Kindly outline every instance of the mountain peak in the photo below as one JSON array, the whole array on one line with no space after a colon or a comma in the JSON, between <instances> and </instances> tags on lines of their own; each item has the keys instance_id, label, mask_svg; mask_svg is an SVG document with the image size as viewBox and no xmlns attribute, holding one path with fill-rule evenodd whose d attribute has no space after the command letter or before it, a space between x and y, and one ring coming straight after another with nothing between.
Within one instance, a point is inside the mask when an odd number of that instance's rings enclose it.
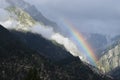
<instances>
[{"instance_id":1,"label":"mountain peak","mask_svg":"<svg viewBox=\"0 0 120 80\"><path fill-rule=\"evenodd\" d=\"M35 20L39 22L45 24L43 25L51 26L55 28L57 27L57 24L54 22L48 19L44 16L43 15L35 6L28 3L23 0L6 0L11 6L15 6L19 7L28 13L29 13L30 16Z\"/></svg>"}]
</instances>

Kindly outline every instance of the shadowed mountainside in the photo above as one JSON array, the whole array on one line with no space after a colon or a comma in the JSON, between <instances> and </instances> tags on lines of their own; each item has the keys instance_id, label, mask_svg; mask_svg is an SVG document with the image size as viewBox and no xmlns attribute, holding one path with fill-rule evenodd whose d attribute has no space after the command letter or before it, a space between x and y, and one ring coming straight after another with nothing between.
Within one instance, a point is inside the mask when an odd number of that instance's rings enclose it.
<instances>
[{"instance_id":1,"label":"shadowed mountainside","mask_svg":"<svg viewBox=\"0 0 120 80\"><path fill-rule=\"evenodd\" d=\"M0 28L0 64L0 79L3 80L112 80L111 78L103 74L99 73L96 71L94 71L90 65L84 63L79 60L79 58L71 56L74 58L68 63L59 65L57 64L55 64L50 60L46 57L39 54L41 53L39 50L39 53L33 49L29 49L31 48L24 43L24 42L19 39L19 36L17 36L4 28L1 25ZM50 47L50 45L48 45L44 44L44 41L40 43ZM55 49L53 48L51 48L51 51ZM55 51L54 53L49 53L54 55ZM65 53L68 54L70 53ZM46 53L45 51L44 53Z\"/></svg>"}]
</instances>

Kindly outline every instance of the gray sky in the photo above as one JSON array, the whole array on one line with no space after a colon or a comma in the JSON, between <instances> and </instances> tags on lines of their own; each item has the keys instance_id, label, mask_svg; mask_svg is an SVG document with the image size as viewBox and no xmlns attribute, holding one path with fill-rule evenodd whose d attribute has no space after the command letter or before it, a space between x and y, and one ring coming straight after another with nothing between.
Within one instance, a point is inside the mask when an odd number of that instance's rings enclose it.
<instances>
[{"instance_id":1,"label":"gray sky","mask_svg":"<svg viewBox=\"0 0 120 80\"><path fill-rule=\"evenodd\" d=\"M99 33L108 34L113 35L111 34L116 34L120 33L120 4L120 0L25 0L27 1L31 2L30 3L35 5L43 14L44 15L50 19L54 21L60 23L58 22L62 19L60 18L65 18L71 21L80 31L85 32L95 32Z\"/></svg>"}]
</instances>

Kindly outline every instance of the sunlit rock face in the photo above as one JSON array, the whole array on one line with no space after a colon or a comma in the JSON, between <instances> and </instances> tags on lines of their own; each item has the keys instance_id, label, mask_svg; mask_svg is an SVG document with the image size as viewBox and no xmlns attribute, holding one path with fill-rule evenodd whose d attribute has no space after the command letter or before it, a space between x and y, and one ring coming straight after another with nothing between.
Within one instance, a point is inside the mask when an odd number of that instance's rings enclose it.
<instances>
[{"instance_id":1,"label":"sunlit rock face","mask_svg":"<svg viewBox=\"0 0 120 80\"><path fill-rule=\"evenodd\" d=\"M6 2L10 4L10 6L15 6L19 7L26 12L35 20L39 22L43 22L41 23L47 26L52 26L54 28L58 27L57 26L57 24L56 23L51 21L51 20L48 19L44 16L43 15L35 6L30 4L27 2L23 0L5 0Z\"/></svg>"},{"instance_id":2,"label":"sunlit rock face","mask_svg":"<svg viewBox=\"0 0 120 80\"><path fill-rule=\"evenodd\" d=\"M120 41L118 41L117 44L114 45L113 43L112 47L111 45L109 49L105 51L103 56L101 58L98 63L99 66L98 66L103 72L107 73L113 70L118 67L120 67Z\"/></svg>"},{"instance_id":3,"label":"sunlit rock face","mask_svg":"<svg viewBox=\"0 0 120 80\"><path fill-rule=\"evenodd\" d=\"M17 7L14 7L10 6L12 7L7 7L6 9L9 13L9 17L8 21L10 21L14 23L15 28L14 29L18 30L22 30L27 31L29 27L31 27L35 25L35 22L30 15L21 9ZM11 26L13 26L12 24ZM10 28L10 27L9 26L9 28Z\"/></svg>"}]
</instances>

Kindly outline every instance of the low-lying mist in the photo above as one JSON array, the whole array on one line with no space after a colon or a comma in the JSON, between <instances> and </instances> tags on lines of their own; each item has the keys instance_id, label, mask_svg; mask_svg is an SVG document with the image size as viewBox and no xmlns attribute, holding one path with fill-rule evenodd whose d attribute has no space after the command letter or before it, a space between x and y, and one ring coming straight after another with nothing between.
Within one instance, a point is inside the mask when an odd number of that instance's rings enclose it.
<instances>
[{"instance_id":1,"label":"low-lying mist","mask_svg":"<svg viewBox=\"0 0 120 80\"><path fill-rule=\"evenodd\" d=\"M41 35L45 38L51 40L53 40L62 45L64 45L64 46L72 55L77 56L82 56L80 52L76 46L72 41L73 40L68 39L70 38L65 37L58 32L55 32L53 28L49 26L46 26L38 24L30 28L30 31L34 33L36 33Z\"/></svg>"}]
</instances>

